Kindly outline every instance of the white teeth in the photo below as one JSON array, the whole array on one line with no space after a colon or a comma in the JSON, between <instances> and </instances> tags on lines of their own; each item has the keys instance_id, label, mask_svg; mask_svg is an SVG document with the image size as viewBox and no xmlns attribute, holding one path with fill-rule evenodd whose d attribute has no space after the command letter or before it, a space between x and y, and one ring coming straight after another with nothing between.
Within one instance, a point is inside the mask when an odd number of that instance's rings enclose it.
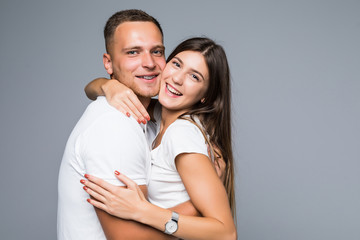
<instances>
[{"instance_id":1,"label":"white teeth","mask_svg":"<svg viewBox=\"0 0 360 240\"><path fill-rule=\"evenodd\" d=\"M141 76L141 78L143 78L147 80L150 80L156 77L157 76L152 75L154 76Z\"/></svg>"},{"instance_id":2,"label":"white teeth","mask_svg":"<svg viewBox=\"0 0 360 240\"><path fill-rule=\"evenodd\" d=\"M177 91L168 84L166 84L167 90L173 94L180 96L183 95L181 93Z\"/></svg>"}]
</instances>

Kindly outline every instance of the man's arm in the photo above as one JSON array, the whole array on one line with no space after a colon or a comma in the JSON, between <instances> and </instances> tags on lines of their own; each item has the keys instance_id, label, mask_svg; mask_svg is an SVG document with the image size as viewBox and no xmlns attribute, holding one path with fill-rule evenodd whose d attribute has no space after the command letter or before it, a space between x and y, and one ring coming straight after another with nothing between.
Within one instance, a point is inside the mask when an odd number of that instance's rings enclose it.
<instances>
[{"instance_id":1,"label":"man's arm","mask_svg":"<svg viewBox=\"0 0 360 240\"><path fill-rule=\"evenodd\" d=\"M155 239L164 240L173 240L178 239L172 236L166 234L158 230L143 224L134 221L128 220L124 220L113 216L102 210L98 208L95 208L96 212L101 224L107 239L110 240L151 240ZM146 197L147 193L146 186L140 186L140 188L143 192Z\"/></svg>"},{"instance_id":2,"label":"man's arm","mask_svg":"<svg viewBox=\"0 0 360 240\"><path fill-rule=\"evenodd\" d=\"M141 224L141 223L129 220L124 220L113 216L102 210L98 208L95 208L98 217L100 221L105 234L108 240L114 240L151 240L155 239L160 240L174 240L178 238L166 234L158 230L147 225ZM200 216L199 212L195 208L191 202L192 201L187 201L170 209L184 215L195 216ZM146 186L141 185L143 186L139 186L146 197L147 195Z\"/></svg>"},{"instance_id":3,"label":"man's arm","mask_svg":"<svg viewBox=\"0 0 360 240\"><path fill-rule=\"evenodd\" d=\"M102 226L107 239L110 240L152 240L156 239L163 240L174 240L178 238L170 236L157 230L146 225L144 225L134 221L123 220L108 214L100 209L96 210L98 216L101 221Z\"/></svg>"}]
</instances>

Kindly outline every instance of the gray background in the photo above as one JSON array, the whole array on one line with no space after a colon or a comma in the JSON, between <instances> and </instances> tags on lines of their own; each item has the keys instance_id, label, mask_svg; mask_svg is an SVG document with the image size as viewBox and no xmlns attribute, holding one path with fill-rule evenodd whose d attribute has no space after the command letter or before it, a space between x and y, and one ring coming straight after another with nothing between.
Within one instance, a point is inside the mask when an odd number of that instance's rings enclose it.
<instances>
[{"instance_id":1,"label":"gray background","mask_svg":"<svg viewBox=\"0 0 360 240\"><path fill-rule=\"evenodd\" d=\"M73 127L89 102L82 91L86 83L98 76L106 76L102 63L103 44L102 29L108 17L119 9L140 8L159 19L164 29L167 54L182 40L190 36L205 35L217 40L227 51L232 73L234 151L236 159L237 212L239 239L246 240L336 240L360 240L360 78L360 2L347 0L330 1L271 1L263 0L243 1L130 1L34 1L1 0L0 7L0 175L0 239L56 239L57 176L64 146Z\"/></svg>"}]
</instances>

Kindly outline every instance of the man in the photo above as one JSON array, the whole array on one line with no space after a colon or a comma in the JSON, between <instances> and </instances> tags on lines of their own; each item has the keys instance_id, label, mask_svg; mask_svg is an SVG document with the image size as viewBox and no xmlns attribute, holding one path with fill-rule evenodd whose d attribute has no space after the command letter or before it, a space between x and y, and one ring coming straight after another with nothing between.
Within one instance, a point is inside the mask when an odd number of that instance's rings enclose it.
<instances>
[{"instance_id":1,"label":"man","mask_svg":"<svg viewBox=\"0 0 360 240\"><path fill-rule=\"evenodd\" d=\"M135 239L168 239L168 236L158 231L135 222L127 221L113 217L87 203L88 194L81 189L80 181L86 173L99 177L115 185L121 185L114 175L115 169L120 171L135 181L146 195L146 179L150 161L150 153L145 134L146 130L145 125L138 123L135 119L127 117L109 105L104 97L100 97L90 104L72 132L67 143L60 169L58 189L58 239L131 239L134 233L143 233L143 237L138 235ZM145 108L149 105L151 97L158 93L161 74L165 64L162 29L156 19L139 10L125 10L114 14L107 22L104 32L107 53L103 55L104 67L111 78L117 79L131 89L138 97Z\"/></svg>"}]
</instances>

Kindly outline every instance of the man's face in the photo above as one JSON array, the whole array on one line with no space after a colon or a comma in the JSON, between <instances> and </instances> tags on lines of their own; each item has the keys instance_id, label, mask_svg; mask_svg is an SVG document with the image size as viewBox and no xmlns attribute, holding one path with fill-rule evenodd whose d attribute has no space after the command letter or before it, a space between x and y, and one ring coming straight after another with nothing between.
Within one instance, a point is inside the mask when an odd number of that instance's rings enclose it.
<instances>
[{"instance_id":1,"label":"man's face","mask_svg":"<svg viewBox=\"0 0 360 240\"><path fill-rule=\"evenodd\" d=\"M161 73L166 64L164 54L164 47L162 41L162 36L160 31L154 23L150 22L124 22L117 27L114 33L113 39L113 43L109 50L109 54L103 54L104 65L107 71L111 76L127 86L135 92L140 97L151 97L157 95L159 91Z\"/></svg>"}]
</instances>

